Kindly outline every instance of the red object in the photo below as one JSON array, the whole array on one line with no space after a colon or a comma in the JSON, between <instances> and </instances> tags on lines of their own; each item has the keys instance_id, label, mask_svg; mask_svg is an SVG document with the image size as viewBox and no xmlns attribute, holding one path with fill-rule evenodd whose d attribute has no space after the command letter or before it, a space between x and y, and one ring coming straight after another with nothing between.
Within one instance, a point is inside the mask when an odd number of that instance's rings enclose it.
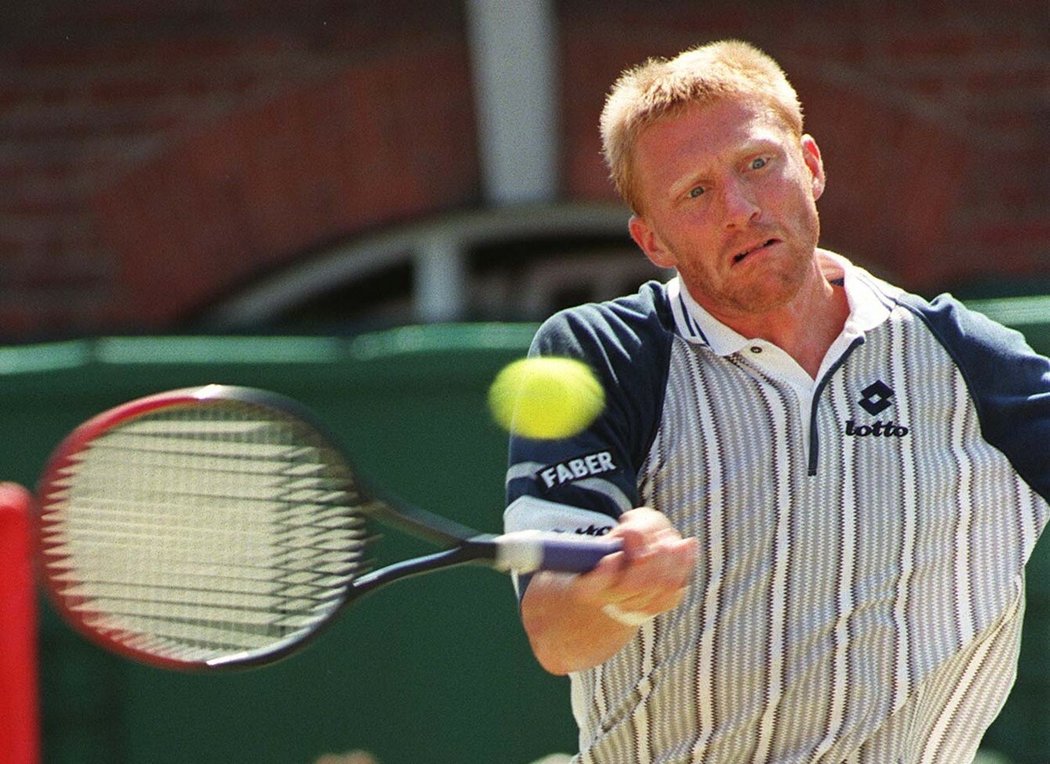
<instances>
[{"instance_id":1,"label":"red object","mask_svg":"<svg viewBox=\"0 0 1050 764\"><path fill-rule=\"evenodd\" d=\"M0 764L37 764L40 758L37 674L37 617L32 556L31 521L32 495L23 487L14 483L0 483Z\"/></svg>"}]
</instances>

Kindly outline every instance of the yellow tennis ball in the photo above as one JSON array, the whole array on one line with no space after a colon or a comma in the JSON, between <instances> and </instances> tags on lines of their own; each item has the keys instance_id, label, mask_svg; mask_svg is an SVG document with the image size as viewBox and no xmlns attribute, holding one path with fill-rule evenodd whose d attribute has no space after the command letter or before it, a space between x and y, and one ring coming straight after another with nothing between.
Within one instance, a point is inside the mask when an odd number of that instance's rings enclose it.
<instances>
[{"instance_id":1,"label":"yellow tennis ball","mask_svg":"<svg viewBox=\"0 0 1050 764\"><path fill-rule=\"evenodd\" d=\"M514 434L533 439L555 439L569 437L582 431L593 422L605 406L605 395L601 384L589 366L577 359L557 357L535 357L517 360L504 367L496 377L489 391L488 401L493 417L500 426Z\"/></svg>"}]
</instances>

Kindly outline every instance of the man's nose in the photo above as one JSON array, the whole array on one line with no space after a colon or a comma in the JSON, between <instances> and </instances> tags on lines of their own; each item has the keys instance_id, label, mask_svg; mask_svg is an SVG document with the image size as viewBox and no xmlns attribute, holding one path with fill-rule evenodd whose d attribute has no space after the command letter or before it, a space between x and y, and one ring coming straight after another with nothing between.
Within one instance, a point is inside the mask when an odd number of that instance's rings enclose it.
<instances>
[{"instance_id":1,"label":"man's nose","mask_svg":"<svg viewBox=\"0 0 1050 764\"><path fill-rule=\"evenodd\" d=\"M760 208L752 191L745 182L735 179L726 183L723 189L722 197L726 227L738 227L746 225L759 215Z\"/></svg>"}]
</instances>

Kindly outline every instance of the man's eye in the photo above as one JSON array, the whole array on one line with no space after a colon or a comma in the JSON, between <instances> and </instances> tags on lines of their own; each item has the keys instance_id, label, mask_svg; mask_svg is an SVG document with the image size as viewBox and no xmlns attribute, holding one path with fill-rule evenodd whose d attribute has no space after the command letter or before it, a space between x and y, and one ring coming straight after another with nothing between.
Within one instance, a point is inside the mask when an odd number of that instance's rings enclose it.
<instances>
[{"instance_id":1,"label":"man's eye","mask_svg":"<svg viewBox=\"0 0 1050 764\"><path fill-rule=\"evenodd\" d=\"M699 186L692 188L689 192L689 197L693 199L698 198L705 193L705 189Z\"/></svg>"},{"instance_id":2,"label":"man's eye","mask_svg":"<svg viewBox=\"0 0 1050 764\"><path fill-rule=\"evenodd\" d=\"M768 159L764 157L757 157L751 161L750 165L750 169L755 170L761 169L768 164Z\"/></svg>"}]
</instances>

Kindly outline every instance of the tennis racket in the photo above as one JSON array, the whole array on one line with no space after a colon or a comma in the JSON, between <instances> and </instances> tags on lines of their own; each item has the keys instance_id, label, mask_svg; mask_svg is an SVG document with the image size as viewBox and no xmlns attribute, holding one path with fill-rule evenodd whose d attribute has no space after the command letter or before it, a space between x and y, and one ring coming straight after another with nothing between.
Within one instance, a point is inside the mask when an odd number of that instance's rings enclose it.
<instances>
[{"instance_id":1,"label":"tennis racket","mask_svg":"<svg viewBox=\"0 0 1050 764\"><path fill-rule=\"evenodd\" d=\"M250 388L214 385L165 392L128 402L86 421L65 438L49 459L37 490L38 559L44 586L60 613L78 630L107 649L154 666L192 671L267 664L297 651L357 598L404 577L468 563L485 563L498 570L525 573L543 569L582 573L619 548L618 541L542 532L483 534L453 521L369 491L336 443L300 404L277 394ZM368 552L378 524L396 527L441 546L438 551L376 568Z\"/></svg>"}]
</instances>

